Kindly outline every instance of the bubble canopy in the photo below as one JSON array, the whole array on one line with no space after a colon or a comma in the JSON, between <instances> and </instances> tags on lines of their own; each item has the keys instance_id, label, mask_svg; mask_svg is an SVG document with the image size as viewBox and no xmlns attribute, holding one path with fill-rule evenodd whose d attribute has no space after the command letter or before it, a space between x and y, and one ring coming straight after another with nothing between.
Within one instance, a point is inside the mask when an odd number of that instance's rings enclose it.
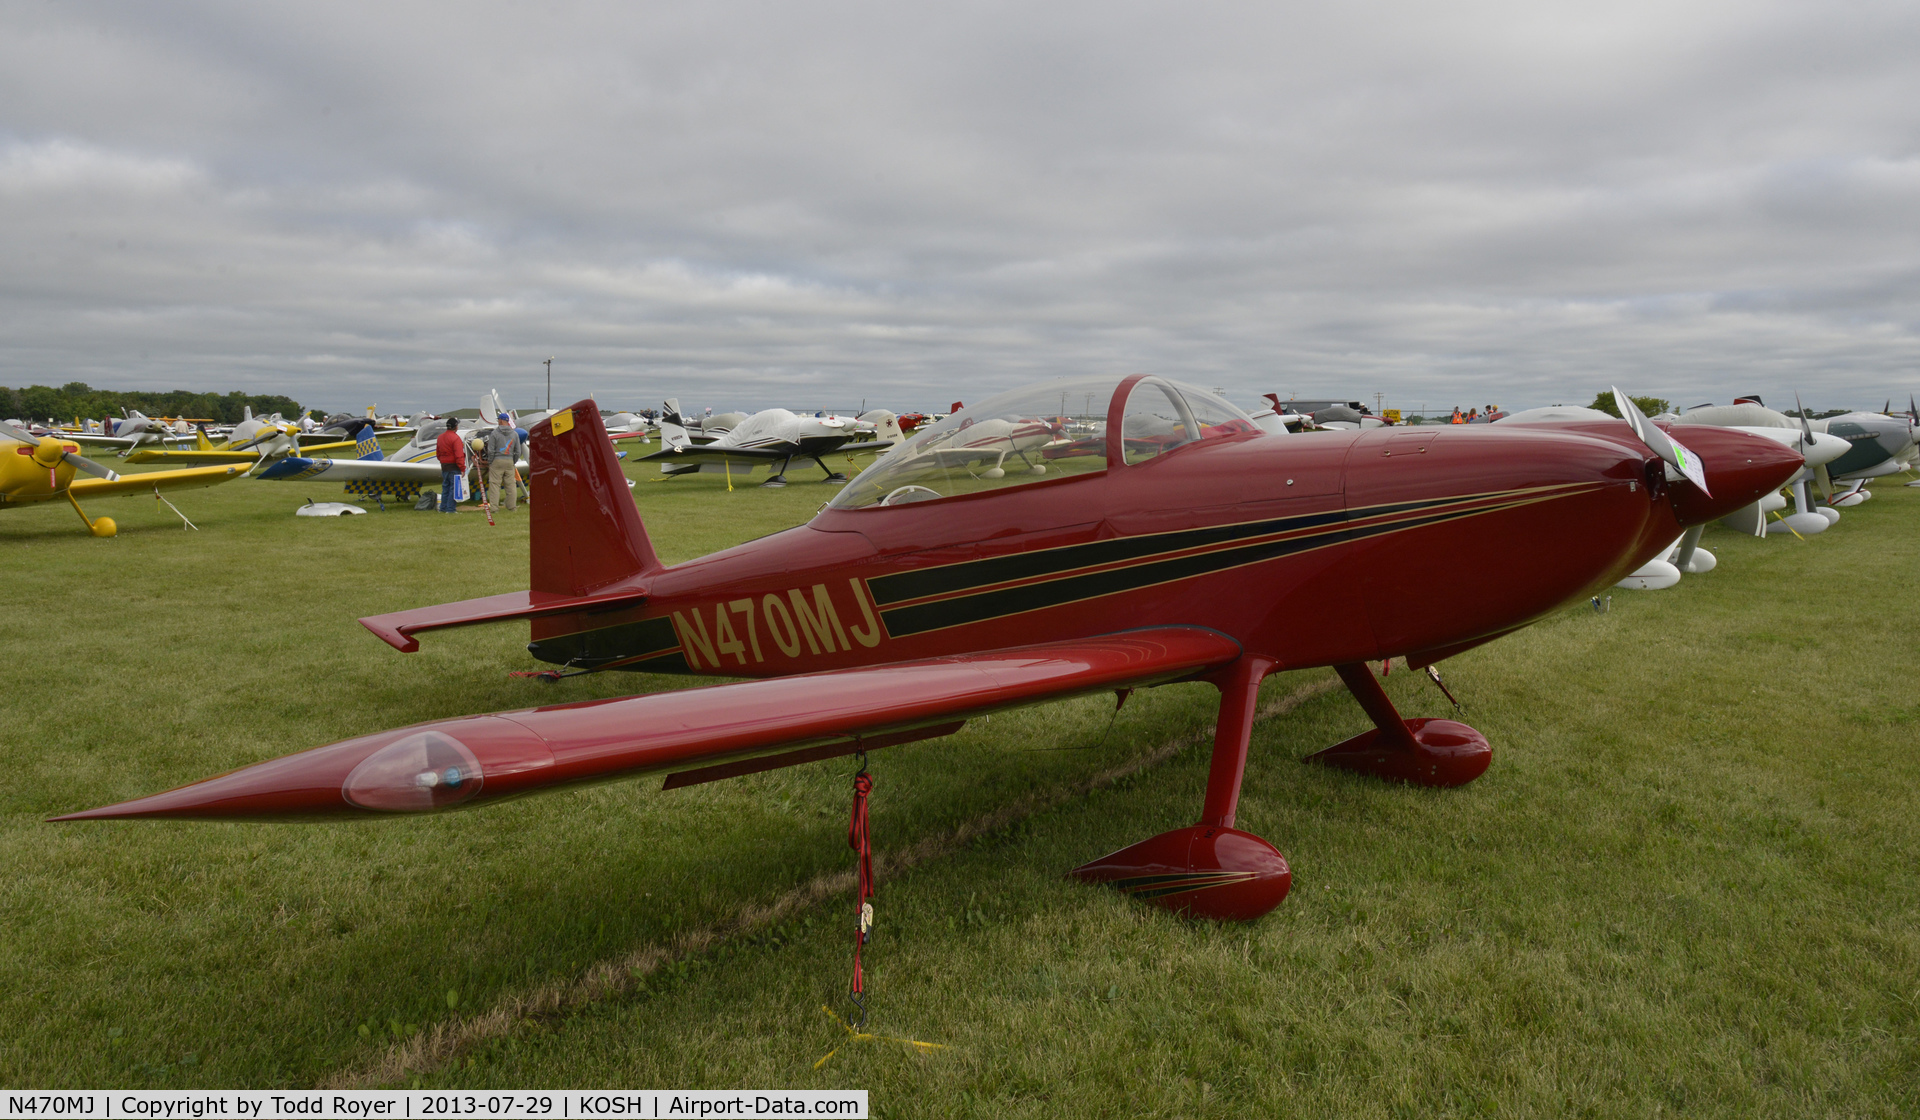
<instances>
[{"instance_id":1,"label":"bubble canopy","mask_svg":"<svg viewBox=\"0 0 1920 1120\"><path fill-rule=\"evenodd\" d=\"M1102 473L1111 466L1137 463L1199 440L1261 435L1248 415L1213 392L1152 375L1101 375L1061 379L998 394L918 430L909 440L879 458L841 490L829 506L841 510L881 508L944 499L1047 480ZM1117 416L1124 435L1118 448L1108 448L1107 430Z\"/></svg>"}]
</instances>

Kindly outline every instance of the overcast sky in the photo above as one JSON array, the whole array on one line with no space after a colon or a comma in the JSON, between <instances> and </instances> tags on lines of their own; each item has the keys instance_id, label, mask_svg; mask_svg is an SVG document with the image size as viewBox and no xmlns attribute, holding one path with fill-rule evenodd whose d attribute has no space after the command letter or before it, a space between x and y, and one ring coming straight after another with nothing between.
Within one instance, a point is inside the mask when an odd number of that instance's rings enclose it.
<instances>
[{"instance_id":1,"label":"overcast sky","mask_svg":"<svg viewBox=\"0 0 1920 1120\"><path fill-rule=\"evenodd\" d=\"M372 4L0 4L0 382L281 392L324 409L455 407L496 385L513 404L537 400L552 355L555 396L637 407L674 393L692 407L859 404L930 408L1063 373L1148 370L1225 388L1244 405L1266 391L1424 406L1585 402L1607 383L1692 404L1758 390L1773 404L1874 405L1920 388L1920 9L1910 3L1254 4Z\"/></svg>"}]
</instances>

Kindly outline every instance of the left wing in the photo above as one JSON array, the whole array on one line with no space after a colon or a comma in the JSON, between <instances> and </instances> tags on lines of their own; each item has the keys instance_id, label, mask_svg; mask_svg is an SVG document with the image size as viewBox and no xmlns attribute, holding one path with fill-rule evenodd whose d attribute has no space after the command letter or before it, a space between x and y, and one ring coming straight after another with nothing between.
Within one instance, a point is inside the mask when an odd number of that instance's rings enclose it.
<instances>
[{"instance_id":1,"label":"left wing","mask_svg":"<svg viewBox=\"0 0 1920 1120\"><path fill-rule=\"evenodd\" d=\"M221 450L217 449L163 450L144 448L130 452L125 461L132 463L241 464L251 465L260 461L261 455L257 450ZM351 451L356 447L353 442L337 442L303 447L304 452Z\"/></svg>"},{"instance_id":2,"label":"left wing","mask_svg":"<svg viewBox=\"0 0 1920 1120\"><path fill-rule=\"evenodd\" d=\"M442 473L437 462L404 462L389 460L336 459L289 456L272 464L258 474L257 478L281 481L303 481L321 477L341 481L412 481L438 483Z\"/></svg>"},{"instance_id":3,"label":"left wing","mask_svg":"<svg viewBox=\"0 0 1920 1120\"><path fill-rule=\"evenodd\" d=\"M371 816L464 807L550 788L654 773L667 775L665 789L954 733L970 718L1043 701L1189 679L1239 659L1238 642L1212 629L1176 625L977 653L438 721L352 739L259 764L168 792L55 819L154 818L271 819Z\"/></svg>"},{"instance_id":4,"label":"left wing","mask_svg":"<svg viewBox=\"0 0 1920 1120\"><path fill-rule=\"evenodd\" d=\"M86 432L64 433L58 438L81 444L104 447L129 448L145 442L159 441L174 444L192 441L193 437L149 430L134 436L117 436Z\"/></svg>"},{"instance_id":5,"label":"left wing","mask_svg":"<svg viewBox=\"0 0 1920 1120\"><path fill-rule=\"evenodd\" d=\"M67 490L76 498L116 494L205 487L225 482L244 473L245 467L230 465L128 474L112 480L97 478L76 479Z\"/></svg>"}]
</instances>

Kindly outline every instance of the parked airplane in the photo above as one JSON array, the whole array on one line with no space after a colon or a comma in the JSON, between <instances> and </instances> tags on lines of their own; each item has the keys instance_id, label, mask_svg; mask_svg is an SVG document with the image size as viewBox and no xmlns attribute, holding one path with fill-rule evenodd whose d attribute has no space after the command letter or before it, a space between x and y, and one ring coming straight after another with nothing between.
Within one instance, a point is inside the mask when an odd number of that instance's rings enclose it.
<instances>
[{"instance_id":1,"label":"parked airplane","mask_svg":"<svg viewBox=\"0 0 1920 1120\"><path fill-rule=\"evenodd\" d=\"M822 468L827 482L845 482L847 477L827 466L822 457L835 452L878 452L894 446L894 440L875 438L878 425L884 423L897 433L893 413L869 413L855 421L834 417L807 417L779 408L764 410L744 419L711 442L695 443L679 410L677 399L667 399L660 420L662 450L637 458L636 462L661 462L661 474L672 477L703 471L710 473L746 473L759 466L768 466L771 476L760 485L772 487L786 486L785 472L794 458L810 459Z\"/></svg>"},{"instance_id":2,"label":"parked airplane","mask_svg":"<svg viewBox=\"0 0 1920 1120\"><path fill-rule=\"evenodd\" d=\"M1737 432L1706 428L1692 436L1698 457L1651 424L1487 426L1447 433L1399 429L1274 439L1218 396L1153 376L1049 384L988 399L917 435L931 446L984 423L1048 414L1065 391L1106 401L1106 431L1122 432L1130 410L1175 408L1197 438L1132 461L1120 440L1082 471L1002 476L994 486L902 504L895 497L942 481L937 456L892 453L874 462L808 524L670 568L658 561L590 399L534 430L530 590L362 619L391 646L411 652L425 630L529 619L534 657L576 667L727 674L772 679L438 721L346 740L140 799L57 818L358 819L460 808L565 785L660 773L672 788L951 734L976 715L1061 698L1183 681L1208 681L1221 691L1212 765L1200 821L1086 863L1076 873L1160 906L1214 919L1254 919L1280 903L1292 882L1286 860L1262 838L1234 827L1260 682L1274 670L1333 665L1376 727L1312 757L1324 764L1433 787L1466 784L1490 764L1487 740L1464 722L1400 718L1366 662L1400 656L1421 668L1525 626L1633 570L1685 528L1712 520L1778 487L1802 462L1792 450ZM1353 605L1339 626L1298 625L1331 601ZM1203 417L1237 417L1246 427L1208 438Z\"/></svg>"},{"instance_id":3,"label":"parked airplane","mask_svg":"<svg viewBox=\"0 0 1920 1120\"><path fill-rule=\"evenodd\" d=\"M1747 397L1726 406L1705 405L1692 408L1673 422L1680 425L1708 425L1731 427L1794 447L1803 455L1803 469L1787 482L1797 508L1795 513L1782 515L1788 501L1774 493L1722 520L1723 525L1755 536L1792 533L1803 538L1823 531L1838 519L1838 511L1815 505L1812 491L1816 481L1825 492L1832 488L1825 474L1832 463L1848 452L1849 444L1839 437L1817 431L1807 420L1794 418L1767 407L1756 397Z\"/></svg>"},{"instance_id":4,"label":"parked airplane","mask_svg":"<svg viewBox=\"0 0 1920 1120\"><path fill-rule=\"evenodd\" d=\"M337 481L343 483L347 493L384 503L388 496L401 501L416 500L422 487L440 482L443 476L437 459L402 461L386 457L380 449L371 420L359 419L355 422L356 458L340 459L287 455L265 466L254 477L271 481ZM461 433L468 436L473 434L470 429Z\"/></svg>"},{"instance_id":5,"label":"parked airplane","mask_svg":"<svg viewBox=\"0 0 1920 1120\"><path fill-rule=\"evenodd\" d=\"M212 467L122 475L78 454L78 446L60 437L37 437L10 424L0 423L0 435L21 445L12 448L13 454L0 453L0 509L65 497L95 537L113 537L118 527L111 517L90 518L80 506L78 498L133 493L204 487L230 480L243 472L240 467ZM76 472L95 476L91 478L76 478Z\"/></svg>"},{"instance_id":6,"label":"parked airplane","mask_svg":"<svg viewBox=\"0 0 1920 1120\"><path fill-rule=\"evenodd\" d=\"M174 434L162 423L146 416L137 410L123 411L127 414L119 421L109 419L100 425L99 431L65 433L61 438L85 445L116 448L123 458L135 448L149 444L177 443L192 437Z\"/></svg>"},{"instance_id":7,"label":"parked airplane","mask_svg":"<svg viewBox=\"0 0 1920 1120\"><path fill-rule=\"evenodd\" d=\"M1863 412L1856 412L1811 422L1814 430L1847 440L1848 452L1826 466L1825 490L1831 496L1833 483L1848 483L1838 498L1830 498L1834 506L1851 506L1871 498L1871 493L1862 488L1867 481L1912 469L1915 435L1914 418Z\"/></svg>"},{"instance_id":8,"label":"parked airplane","mask_svg":"<svg viewBox=\"0 0 1920 1120\"><path fill-rule=\"evenodd\" d=\"M223 445L216 445L202 432L196 432L195 447L165 451L145 446L126 455L128 463L239 464L246 466L300 452L307 456L354 449L357 444L355 438L339 439L342 434L351 436L363 426L371 427L373 421L348 417L343 423L331 421L324 427L303 431L297 423L284 421L251 421L247 429L252 434L242 439L229 438Z\"/></svg>"}]
</instances>

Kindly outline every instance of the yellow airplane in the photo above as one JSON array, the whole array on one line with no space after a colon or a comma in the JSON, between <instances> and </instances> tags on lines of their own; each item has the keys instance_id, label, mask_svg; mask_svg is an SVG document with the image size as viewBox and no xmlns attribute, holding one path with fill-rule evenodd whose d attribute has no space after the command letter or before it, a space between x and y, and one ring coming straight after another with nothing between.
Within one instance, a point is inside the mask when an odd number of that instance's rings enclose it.
<instances>
[{"instance_id":1,"label":"yellow airplane","mask_svg":"<svg viewBox=\"0 0 1920 1120\"><path fill-rule=\"evenodd\" d=\"M302 453L349 450L357 445L351 440L301 446L298 440L300 433L296 425L288 422L269 422L257 430L251 437L217 446L207 436L204 430L196 429L196 443L192 449L166 450L144 448L129 453L126 458L129 463L243 464L248 466L295 451Z\"/></svg>"},{"instance_id":2,"label":"yellow airplane","mask_svg":"<svg viewBox=\"0 0 1920 1120\"><path fill-rule=\"evenodd\" d=\"M10 424L0 423L0 434L18 443L19 447L0 442L0 509L65 497L96 537L111 537L117 533L117 524L109 517L88 518L76 498L138 492L205 487L225 482L245 472L240 465L216 466L144 473L124 477L77 453L77 446L52 437L37 437ZM96 476L76 480L77 471Z\"/></svg>"}]
</instances>

